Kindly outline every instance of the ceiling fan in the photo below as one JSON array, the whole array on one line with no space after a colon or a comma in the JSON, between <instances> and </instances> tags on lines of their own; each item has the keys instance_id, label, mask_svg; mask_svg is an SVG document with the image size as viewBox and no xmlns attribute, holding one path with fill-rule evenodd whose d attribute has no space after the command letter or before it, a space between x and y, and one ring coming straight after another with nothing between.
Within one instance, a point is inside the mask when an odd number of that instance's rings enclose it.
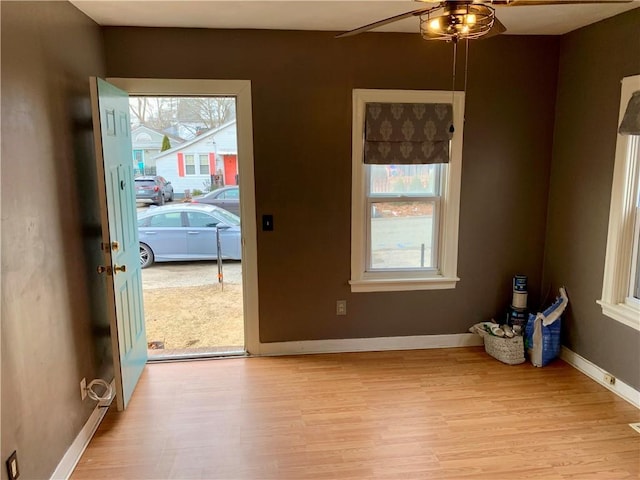
<instances>
[{"instance_id":1,"label":"ceiling fan","mask_svg":"<svg viewBox=\"0 0 640 480\"><path fill-rule=\"evenodd\" d=\"M513 7L536 6L589 4L608 4L629 3L634 0L413 0L427 5L418 9L394 16L339 34L336 38L352 36L401 20L415 16L420 17L420 32L423 38L430 40L443 40L456 43L460 40L494 36L505 32L506 28L495 15L494 7Z\"/></svg>"}]
</instances>

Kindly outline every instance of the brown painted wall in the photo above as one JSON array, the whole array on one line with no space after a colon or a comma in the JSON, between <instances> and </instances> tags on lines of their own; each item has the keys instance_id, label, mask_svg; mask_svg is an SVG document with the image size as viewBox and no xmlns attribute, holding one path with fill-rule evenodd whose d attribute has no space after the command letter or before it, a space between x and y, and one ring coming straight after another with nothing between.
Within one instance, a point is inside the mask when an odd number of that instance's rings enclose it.
<instances>
[{"instance_id":1,"label":"brown painted wall","mask_svg":"<svg viewBox=\"0 0 640 480\"><path fill-rule=\"evenodd\" d=\"M265 342L298 340L459 333L466 332L470 324L502 313L510 301L511 275L522 272L530 277L530 304L537 307L542 263L556 91L558 38L547 37L500 37L473 42L470 52L465 131L460 226L459 276L463 279L455 290L388 293L351 293L347 282L350 276L351 100L352 88L451 89L451 45L424 41L416 34L367 34L337 41L327 32L205 30L133 28L105 28L107 75L118 77L249 79L252 83L257 216L273 213L275 232L258 232L260 339ZM348 317L335 317L335 300L348 299ZM462 65L460 61L458 89L462 87Z\"/></svg>"},{"instance_id":2,"label":"brown painted wall","mask_svg":"<svg viewBox=\"0 0 640 480\"><path fill-rule=\"evenodd\" d=\"M90 400L80 401L80 378L112 378L110 343L103 302L105 295L104 286L95 274L95 266L101 262L99 212L97 206L88 77L104 73L103 46L100 29L67 2L1 2L1 45L2 175L1 180L2 234L2 348L1 479L8 478L4 461L15 448L18 453L22 479L48 479L84 424L96 404Z\"/></svg>"},{"instance_id":3,"label":"brown painted wall","mask_svg":"<svg viewBox=\"0 0 640 480\"><path fill-rule=\"evenodd\" d=\"M555 138L551 179L544 284L556 290L560 285L566 285L570 299L569 311L565 317L563 342L571 349L636 388L640 390L640 333L603 315L595 300L601 299L606 244L620 97L620 82L623 77L640 73L640 8L563 36L561 46Z\"/></svg>"}]
</instances>

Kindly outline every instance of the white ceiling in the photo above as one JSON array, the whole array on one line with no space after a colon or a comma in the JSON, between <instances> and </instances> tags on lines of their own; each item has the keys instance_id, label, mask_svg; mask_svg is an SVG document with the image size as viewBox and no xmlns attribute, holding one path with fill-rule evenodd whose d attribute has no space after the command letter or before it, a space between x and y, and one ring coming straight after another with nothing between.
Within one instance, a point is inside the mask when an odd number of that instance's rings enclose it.
<instances>
[{"instance_id":1,"label":"white ceiling","mask_svg":"<svg viewBox=\"0 0 640 480\"><path fill-rule=\"evenodd\" d=\"M70 0L74 5L99 24L107 26L186 27L235 29L271 29L296 30L347 31L392 16L420 8L425 4L407 0L377 0L357 1L335 0L262 1L240 0L229 1L205 0L160 1L154 0ZM563 5L515 7L496 7L497 16L507 28L507 34L562 34L640 6L640 0L624 4ZM375 31L398 32L418 32L418 17L412 17L380 28Z\"/></svg>"}]
</instances>

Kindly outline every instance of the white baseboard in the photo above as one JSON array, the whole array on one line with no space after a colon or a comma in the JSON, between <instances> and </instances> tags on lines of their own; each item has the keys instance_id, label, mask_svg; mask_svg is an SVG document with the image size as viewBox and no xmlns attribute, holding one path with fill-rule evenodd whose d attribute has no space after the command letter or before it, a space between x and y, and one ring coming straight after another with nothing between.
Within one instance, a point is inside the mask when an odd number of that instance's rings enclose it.
<instances>
[{"instance_id":1,"label":"white baseboard","mask_svg":"<svg viewBox=\"0 0 640 480\"><path fill-rule=\"evenodd\" d=\"M115 381L112 381L111 386L113 392L111 399L99 402L98 403L87 421L61 460L56 469L51 476L51 480L68 480L71 476L76 466L105 415L111 402L115 396Z\"/></svg>"},{"instance_id":2,"label":"white baseboard","mask_svg":"<svg viewBox=\"0 0 640 480\"><path fill-rule=\"evenodd\" d=\"M474 334L466 333L464 334L432 335L365 338L299 341L266 343L260 343L259 352L250 352L254 354L268 356L328 353L338 353L372 351L403 350L449 348L484 345L481 337Z\"/></svg>"},{"instance_id":3,"label":"white baseboard","mask_svg":"<svg viewBox=\"0 0 640 480\"><path fill-rule=\"evenodd\" d=\"M604 382L604 375L609 373L578 354L563 346L561 352L560 358L604 387L616 394L636 407L640 409L640 391L636 390L631 386L616 378L615 385L610 385Z\"/></svg>"}]
</instances>

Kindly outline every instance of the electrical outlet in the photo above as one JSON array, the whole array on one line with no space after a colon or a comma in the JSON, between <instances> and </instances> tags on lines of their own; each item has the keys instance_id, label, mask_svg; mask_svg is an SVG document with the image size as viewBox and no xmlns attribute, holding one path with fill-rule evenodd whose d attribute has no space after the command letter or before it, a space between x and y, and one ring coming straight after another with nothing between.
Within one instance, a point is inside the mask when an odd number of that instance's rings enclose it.
<instances>
[{"instance_id":1,"label":"electrical outlet","mask_svg":"<svg viewBox=\"0 0 640 480\"><path fill-rule=\"evenodd\" d=\"M20 474L18 464L17 455L17 451L13 451L13 452L9 457L6 462L8 474L8 480L16 480Z\"/></svg>"},{"instance_id":2,"label":"electrical outlet","mask_svg":"<svg viewBox=\"0 0 640 480\"><path fill-rule=\"evenodd\" d=\"M347 314L347 304L346 300L337 300L336 305L336 315L342 316Z\"/></svg>"},{"instance_id":3,"label":"electrical outlet","mask_svg":"<svg viewBox=\"0 0 640 480\"><path fill-rule=\"evenodd\" d=\"M86 400L84 399L88 396L87 395L86 378L83 378L80 383L81 395L81 400Z\"/></svg>"},{"instance_id":4,"label":"electrical outlet","mask_svg":"<svg viewBox=\"0 0 640 480\"><path fill-rule=\"evenodd\" d=\"M615 385L616 379L613 375L607 373L605 374L604 375L604 383L608 384L609 385Z\"/></svg>"}]
</instances>

